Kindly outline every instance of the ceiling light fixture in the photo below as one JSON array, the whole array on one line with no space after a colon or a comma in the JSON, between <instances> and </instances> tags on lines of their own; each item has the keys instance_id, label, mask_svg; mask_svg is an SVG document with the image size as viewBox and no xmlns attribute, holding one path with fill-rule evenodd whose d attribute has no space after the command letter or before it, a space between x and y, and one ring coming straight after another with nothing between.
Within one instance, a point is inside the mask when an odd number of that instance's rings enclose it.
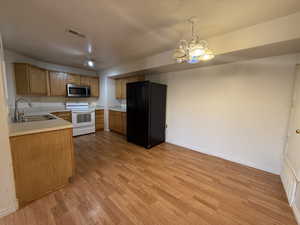
<instances>
[{"instance_id":1,"label":"ceiling light fixture","mask_svg":"<svg viewBox=\"0 0 300 225\"><path fill-rule=\"evenodd\" d=\"M176 61L178 63L186 63L193 64L198 63L201 61L207 61L213 59L215 56L213 52L208 48L208 44L206 40L201 40L198 35L195 35L194 28L195 23L197 18L193 17L188 20L188 21L191 25L192 29L192 38L190 41L186 40L180 40L179 45L179 46L175 51L173 55L173 57Z\"/></svg>"},{"instance_id":2,"label":"ceiling light fixture","mask_svg":"<svg viewBox=\"0 0 300 225\"><path fill-rule=\"evenodd\" d=\"M90 59L88 59L87 61L86 59L85 65L92 68L95 67L95 61Z\"/></svg>"}]
</instances>

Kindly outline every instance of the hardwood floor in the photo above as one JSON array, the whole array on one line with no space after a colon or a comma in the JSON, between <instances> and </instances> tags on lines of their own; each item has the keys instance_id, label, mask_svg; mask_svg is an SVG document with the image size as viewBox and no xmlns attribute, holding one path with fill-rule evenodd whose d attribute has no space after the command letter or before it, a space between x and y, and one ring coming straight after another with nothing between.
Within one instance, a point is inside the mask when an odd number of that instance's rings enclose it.
<instances>
[{"instance_id":1,"label":"hardwood floor","mask_svg":"<svg viewBox=\"0 0 300 225\"><path fill-rule=\"evenodd\" d=\"M288 203L279 176L268 173L169 144L162 144L150 150L146 150L142 148L126 142L124 138L116 134L103 131L93 135L83 136L75 138L76 161L77 165L76 172L73 182L64 188L41 199L0 220L0 225L38 225L42 224L53 225L94 225L98 224L145 225L297 225Z\"/></svg>"}]
</instances>

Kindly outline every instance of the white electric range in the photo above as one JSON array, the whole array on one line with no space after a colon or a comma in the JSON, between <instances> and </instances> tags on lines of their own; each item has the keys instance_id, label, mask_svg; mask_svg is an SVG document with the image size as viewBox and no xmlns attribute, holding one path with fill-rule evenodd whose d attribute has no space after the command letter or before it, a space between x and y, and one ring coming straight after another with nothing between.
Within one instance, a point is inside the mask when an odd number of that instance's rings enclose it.
<instances>
[{"instance_id":1,"label":"white electric range","mask_svg":"<svg viewBox=\"0 0 300 225\"><path fill-rule=\"evenodd\" d=\"M95 131L95 109L90 107L88 103L66 103L66 108L71 110L72 114L73 134L73 136L76 136L85 134L94 133Z\"/></svg>"}]
</instances>

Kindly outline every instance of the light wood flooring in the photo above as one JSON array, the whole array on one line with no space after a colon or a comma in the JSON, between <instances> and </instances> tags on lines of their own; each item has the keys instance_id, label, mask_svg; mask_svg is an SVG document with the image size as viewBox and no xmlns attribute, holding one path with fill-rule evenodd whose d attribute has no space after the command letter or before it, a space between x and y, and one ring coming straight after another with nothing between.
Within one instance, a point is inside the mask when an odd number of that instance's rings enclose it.
<instances>
[{"instance_id":1,"label":"light wood flooring","mask_svg":"<svg viewBox=\"0 0 300 225\"><path fill-rule=\"evenodd\" d=\"M124 137L105 131L94 134L75 138L76 164L76 175L72 183L64 188L37 201L0 220L0 225L38 225L42 224L53 225L110 225L114 224L127 225L297 225L288 203L279 176L268 173L169 144L162 144L149 150L127 143Z\"/></svg>"}]
</instances>

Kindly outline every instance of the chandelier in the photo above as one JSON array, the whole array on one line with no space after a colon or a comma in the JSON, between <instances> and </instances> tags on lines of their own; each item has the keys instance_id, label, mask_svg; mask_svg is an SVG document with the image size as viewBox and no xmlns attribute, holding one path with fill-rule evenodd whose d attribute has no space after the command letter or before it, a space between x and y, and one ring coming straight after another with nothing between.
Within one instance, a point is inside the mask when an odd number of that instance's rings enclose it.
<instances>
[{"instance_id":1,"label":"chandelier","mask_svg":"<svg viewBox=\"0 0 300 225\"><path fill-rule=\"evenodd\" d=\"M179 45L179 46L175 51L173 55L173 57L176 61L178 63L186 63L193 64L198 63L201 61L207 61L212 59L215 57L213 52L208 48L208 44L206 40L201 40L198 35L195 35L194 28L196 18L192 17L187 21L191 24L192 32L192 38L190 41L186 40L180 40Z\"/></svg>"}]
</instances>

